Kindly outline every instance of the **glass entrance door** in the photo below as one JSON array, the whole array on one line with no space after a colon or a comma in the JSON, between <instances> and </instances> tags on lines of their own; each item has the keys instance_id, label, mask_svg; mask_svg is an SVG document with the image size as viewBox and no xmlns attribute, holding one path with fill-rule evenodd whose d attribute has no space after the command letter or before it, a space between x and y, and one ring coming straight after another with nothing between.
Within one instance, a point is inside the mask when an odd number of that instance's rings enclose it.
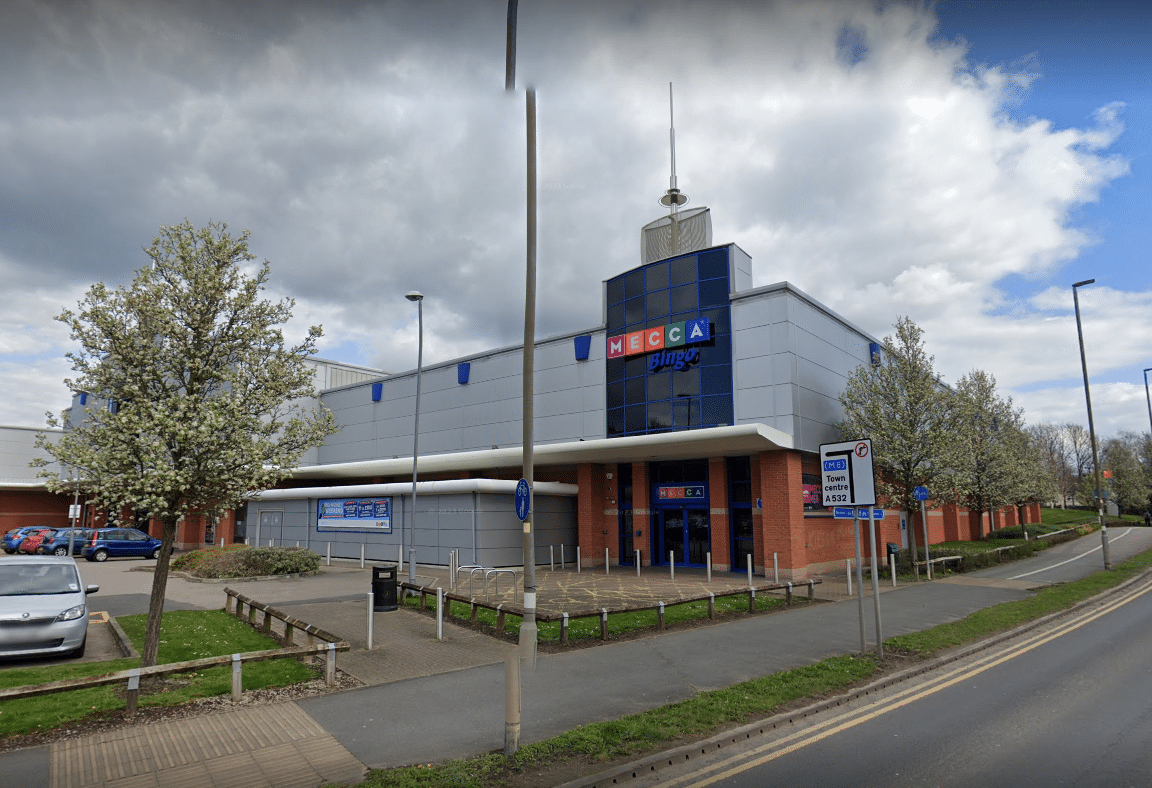
<instances>
[{"instance_id":1,"label":"glass entrance door","mask_svg":"<svg viewBox=\"0 0 1152 788\"><path fill-rule=\"evenodd\" d=\"M710 547L710 523L708 509L665 508L659 510L659 527L656 532L656 563L667 565L670 559L670 554L677 565L705 565Z\"/></svg>"}]
</instances>

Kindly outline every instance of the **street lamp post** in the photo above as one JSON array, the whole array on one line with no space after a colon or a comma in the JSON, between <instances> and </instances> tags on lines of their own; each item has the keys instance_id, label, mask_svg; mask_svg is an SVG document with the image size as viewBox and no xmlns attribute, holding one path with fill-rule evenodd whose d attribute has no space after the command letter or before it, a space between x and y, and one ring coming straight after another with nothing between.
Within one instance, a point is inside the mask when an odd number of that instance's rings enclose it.
<instances>
[{"instance_id":1,"label":"street lamp post","mask_svg":"<svg viewBox=\"0 0 1152 788\"><path fill-rule=\"evenodd\" d=\"M415 584L416 580L415 572L416 554L416 529L417 469L421 381L422 361L422 305L423 295L417 291L410 291L404 296L408 300L417 303L418 313L418 358L416 380L415 412L413 446L412 491L412 512L411 516L412 530L412 536L409 547L408 575L409 583Z\"/></svg>"},{"instance_id":2,"label":"street lamp post","mask_svg":"<svg viewBox=\"0 0 1152 788\"><path fill-rule=\"evenodd\" d=\"M1146 392L1146 398L1148 402L1149 417L1150 421L1150 426L1152 426L1152 397L1149 393L1148 372L1152 370L1152 368L1147 368L1143 370Z\"/></svg>"},{"instance_id":3,"label":"street lamp post","mask_svg":"<svg viewBox=\"0 0 1152 788\"><path fill-rule=\"evenodd\" d=\"M1101 526L1103 559L1105 570L1110 570L1111 566L1107 533L1107 528L1104 516L1101 479L1090 394L1089 383L1078 299L1078 287L1095 283L1095 278L1078 282L1072 285L1079 343L1082 365L1091 443L1092 447L1099 521Z\"/></svg>"}]
</instances>

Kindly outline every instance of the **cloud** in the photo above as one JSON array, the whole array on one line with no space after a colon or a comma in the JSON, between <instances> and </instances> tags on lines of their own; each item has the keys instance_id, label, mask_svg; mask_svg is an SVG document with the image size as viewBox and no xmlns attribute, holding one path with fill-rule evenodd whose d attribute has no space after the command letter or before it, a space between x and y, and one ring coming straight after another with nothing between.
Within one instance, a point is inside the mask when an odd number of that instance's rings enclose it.
<instances>
[{"instance_id":1,"label":"cloud","mask_svg":"<svg viewBox=\"0 0 1152 788\"><path fill-rule=\"evenodd\" d=\"M298 301L291 331L322 322L321 354L392 370L411 369L415 358L415 312L402 293L424 291L425 362L432 363L521 341L525 258L525 105L523 92L503 92L505 3L489 2L370 3L9 3L0 8L0 169L0 278L28 303L0 324L4 348L66 349L37 307L55 282L65 305L90 281L128 282L160 224L221 220L252 231L251 249L272 263L272 288ZM908 3L812 2L782 3L526 4L519 10L518 85L537 87L539 164L538 334L544 336L594 327L601 321L600 281L639 264L639 227L665 212L657 203L669 179L668 80L675 81L677 175L693 204L711 206L716 243L734 241L753 256L755 285L790 281L878 336L904 314L919 322L946 380L985 366L1007 388L1076 378L1074 325L1046 289L1097 237L1072 221L1077 208L1095 200L1130 167L1111 150L1124 131L1122 105L1105 102L1084 128L1057 129L1043 117L1016 121L1008 111L1037 77L1027 61L1008 66L971 65L963 42L938 41L932 10ZM1106 335L1125 319L1130 337L1149 336L1152 319L1137 293L1115 319L1094 307L1092 331ZM1128 365L1137 349L1126 337L1093 355L1101 370ZM1006 296L1006 277L1035 283L1035 300Z\"/></svg>"}]
</instances>

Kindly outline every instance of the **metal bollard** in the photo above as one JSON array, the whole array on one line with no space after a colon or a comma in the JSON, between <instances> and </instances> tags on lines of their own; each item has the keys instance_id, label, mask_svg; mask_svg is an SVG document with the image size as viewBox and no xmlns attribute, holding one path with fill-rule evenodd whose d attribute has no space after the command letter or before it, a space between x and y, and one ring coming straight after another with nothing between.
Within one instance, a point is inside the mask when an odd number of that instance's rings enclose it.
<instances>
[{"instance_id":1,"label":"metal bollard","mask_svg":"<svg viewBox=\"0 0 1152 788\"><path fill-rule=\"evenodd\" d=\"M635 563L636 577L639 578L640 576L641 556L641 552L638 548L634 551L635 553Z\"/></svg>"},{"instance_id":2,"label":"metal bollard","mask_svg":"<svg viewBox=\"0 0 1152 788\"><path fill-rule=\"evenodd\" d=\"M605 547L605 574L608 575L609 571L610 562L609 549Z\"/></svg>"},{"instance_id":3,"label":"metal bollard","mask_svg":"<svg viewBox=\"0 0 1152 788\"><path fill-rule=\"evenodd\" d=\"M811 578L807 581L808 585L808 597L809 601L814 601L814 582Z\"/></svg>"},{"instance_id":4,"label":"metal bollard","mask_svg":"<svg viewBox=\"0 0 1152 788\"><path fill-rule=\"evenodd\" d=\"M606 641L608 637L608 626L607 619L608 613L606 608L601 608L600 624L601 632L601 639Z\"/></svg>"},{"instance_id":5,"label":"metal bollard","mask_svg":"<svg viewBox=\"0 0 1152 788\"><path fill-rule=\"evenodd\" d=\"M269 539L269 548L274 547L274 539Z\"/></svg>"},{"instance_id":6,"label":"metal bollard","mask_svg":"<svg viewBox=\"0 0 1152 788\"><path fill-rule=\"evenodd\" d=\"M366 545L362 542L360 553L360 567L361 569L365 568L365 549Z\"/></svg>"},{"instance_id":7,"label":"metal bollard","mask_svg":"<svg viewBox=\"0 0 1152 788\"><path fill-rule=\"evenodd\" d=\"M712 560L710 550L706 554L706 582L711 584L712 580Z\"/></svg>"},{"instance_id":8,"label":"metal bollard","mask_svg":"<svg viewBox=\"0 0 1152 788\"><path fill-rule=\"evenodd\" d=\"M554 546L550 545L549 547L550 563L550 570L555 571Z\"/></svg>"},{"instance_id":9,"label":"metal bollard","mask_svg":"<svg viewBox=\"0 0 1152 788\"><path fill-rule=\"evenodd\" d=\"M235 652L232 656L232 697L233 701L240 701L242 693L242 668L241 655Z\"/></svg>"},{"instance_id":10,"label":"metal bollard","mask_svg":"<svg viewBox=\"0 0 1152 788\"><path fill-rule=\"evenodd\" d=\"M708 611L708 616L710 620L715 618L715 597L714 593L710 592L709 594Z\"/></svg>"},{"instance_id":11,"label":"metal bollard","mask_svg":"<svg viewBox=\"0 0 1152 788\"><path fill-rule=\"evenodd\" d=\"M750 586L749 589L749 613L754 613L756 609L755 606L755 602L756 598L755 593L755 588Z\"/></svg>"},{"instance_id":12,"label":"metal bollard","mask_svg":"<svg viewBox=\"0 0 1152 788\"><path fill-rule=\"evenodd\" d=\"M374 622L373 618L374 608L374 592L368 592L366 596L367 604L366 635L366 650L372 651L373 647L373 638Z\"/></svg>"},{"instance_id":13,"label":"metal bollard","mask_svg":"<svg viewBox=\"0 0 1152 788\"><path fill-rule=\"evenodd\" d=\"M664 602L660 601L658 604L658 630L663 631L665 627L665 620L664 613L665 609Z\"/></svg>"},{"instance_id":14,"label":"metal bollard","mask_svg":"<svg viewBox=\"0 0 1152 788\"><path fill-rule=\"evenodd\" d=\"M750 553L746 555L746 559L747 573L748 583L751 588L752 584L752 556Z\"/></svg>"},{"instance_id":15,"label":"metal bollard","mask_svg":"<svg viewBox=\"0 0 1152 788\"><path fill-rule=\"evenodd\" d=\"M775 551L773 554L773 561L774 583L779 584L778 554Z\"/></svg>"},{"instance_id":16,"label":"metal bollard","mask_svg":"<svg viewBox=\"0 0 1152 788\"><path fill-rule=\"evenodd\" d=\"M669 551L670 580L674 580L674 571L675 567L674 558L674 551Z\"/></svg>"},{"instance_id":17,"label":"metal bollard","mask_svg":"<svg viewBox=\"0 0 1152 788\"><path fill-rule=\"evenodd\" d=\"M851 559L846 559L847 594L850 597L854 596L853 595L852 566Z\"/></svg>"},{"instance_id":18,"label":"metal bollard","mask_svg":"<svg viewBox=\"0 0 1152 788\"><path fill-rule=\"evenodd\" d=\"M895 555L889 555L889 559L891 582L893 587L896 587L897 584L895 566Z\"/></svg>"},{"instance_id":19,"label":"metal bollard","mask_svg":"<svg viewBox=\"0 0 1152 788\"><path fill-rule=\"evenodd\" d=\"M788 581L786 588L786 605L792 605L793 589L793 585L791 581Z\"/></svg>"},{"instance_id":20,"label":"metal bollard","mask_svg":"<svg viewBox=\"0 0 1152 788\"><path fill-rule=\"evenodd\" d=\"M569 631L569 614L566 612L562 612L561 629L561 645L566 645L568 641Z\"/></svg>"},{"instance_id":21,"label":"metal bollard","mask_svg":"<svg viewBox=\"0 0 1152 788\"><path fill-rule=\"evenodd\" d=\"M223 537L222 537L220 541L220 546L222 549L225 545L225 541Z\"/></svg>"},{"instance_id":22,"label":"metal bollard","mask_svg":"<svg viewBox=\"0 0 1152 788\"><path fill-rule=\"evenodd\" d=\"M331 567L331 542L326 542L326 565Z\"/></svg>"},{"instance_id":23,"label":"metal bollard","mask_svg":"<svg viewBox=\"0 0 1152 788\"><path fill-rule=\"evenodd\" d=\"M576 548L576 569L577 573L581 573L581 549L579 545Z\"/></svg>"},{"instance_id":24,"label":"metal bollard","mask_svg":"<svg viewBox=\"0 0 1152 788\"><path fill-rule=\"evenodd\" d=\"M562 571L565 567L566 562L565 557L565 546L562 542L560 545L560 567Z\"/></svg>"}]
</instances>

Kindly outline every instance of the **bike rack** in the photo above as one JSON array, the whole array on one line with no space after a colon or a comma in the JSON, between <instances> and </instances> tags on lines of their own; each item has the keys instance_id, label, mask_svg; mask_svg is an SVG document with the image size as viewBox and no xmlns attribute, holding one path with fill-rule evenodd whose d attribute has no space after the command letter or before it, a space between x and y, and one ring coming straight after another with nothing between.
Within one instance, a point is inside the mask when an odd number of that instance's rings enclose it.
<instances>
[{"instance_id":1,"label":"bike rack","mask_svg":"<svg viewBox=\"0 0 1152 788\"><path fill-rule=\"evenodd\" d=\"M495 593L499 594L499 575L505 573L512 575L513 593L513 601L515 601L515 596L516 574L515 570L509 569L489 569L485 574L485 602L489 601L488 588L488 577L495 574L494 585Z\"/></svg>"}]
</instances>

